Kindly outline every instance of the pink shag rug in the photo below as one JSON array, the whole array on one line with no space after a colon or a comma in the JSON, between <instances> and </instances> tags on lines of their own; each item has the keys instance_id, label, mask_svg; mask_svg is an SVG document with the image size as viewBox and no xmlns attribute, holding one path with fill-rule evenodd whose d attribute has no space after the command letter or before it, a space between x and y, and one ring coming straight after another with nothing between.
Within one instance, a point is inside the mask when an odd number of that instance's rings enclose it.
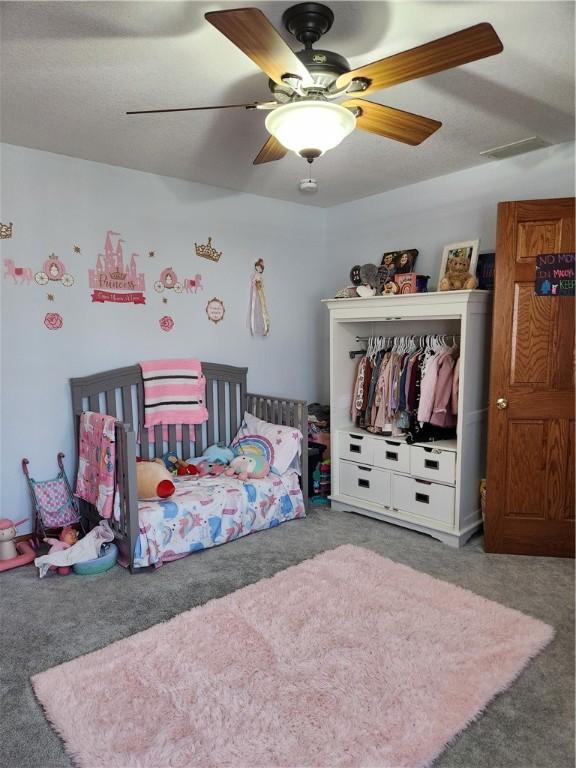
<instances>
[{"instance_id":1,"label":"pink shag rug","mask_svg":"<svg viewBox=\"0 0 576 768\"><path fill-rule=\"evenodd\" d=\"M554 636L551 626L361 548L344 545L100 650L32 677L36 695L76 763L84 768L130 768L296 767L411 768L426 766L454 739Z\"/></svg>"}]
</instances>

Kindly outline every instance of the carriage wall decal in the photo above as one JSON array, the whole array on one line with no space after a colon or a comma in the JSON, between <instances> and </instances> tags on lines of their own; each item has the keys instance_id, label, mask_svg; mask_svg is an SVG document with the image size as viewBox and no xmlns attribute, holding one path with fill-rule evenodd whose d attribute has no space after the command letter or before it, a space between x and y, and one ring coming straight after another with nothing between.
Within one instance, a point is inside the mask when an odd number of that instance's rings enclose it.
<instances>
[{"instance_id":1,"label":"carriage wall decal","mask_svg":"<svg viewBox=\"0 0 576 768\"><path fill-rule=\"evenodd\" d=\"M74 279L72 275L66 272L65 265L53 252L44 263L41 271L37 272L34 276L36 283L40 285L45 285L50 281L61 282L64 287L71 287L74 283Z\"/></svg>"}]
</instances>

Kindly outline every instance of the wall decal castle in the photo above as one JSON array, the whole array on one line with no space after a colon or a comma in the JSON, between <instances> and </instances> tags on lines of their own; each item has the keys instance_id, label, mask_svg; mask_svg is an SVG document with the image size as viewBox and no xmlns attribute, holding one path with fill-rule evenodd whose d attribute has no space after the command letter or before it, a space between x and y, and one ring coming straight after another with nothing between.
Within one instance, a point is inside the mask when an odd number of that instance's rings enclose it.
<instances>
[{"instance_id":1,"label":"wall decal castle","mask_svg":"<svg viewBox=\"0 0 576 768\"><path fill-rule=\"evenodd\" d=\"M106 302L144 304L145 278L143 273L138 273L136 261L138 254L132 253L129 263L125 266L123 245L124 241L119 233L109 230L106 234L103 252L98 255L94 269L89 269L89 286L94 290L92 294L92 301L99 303Z\"/></svg>"}]
</instances>

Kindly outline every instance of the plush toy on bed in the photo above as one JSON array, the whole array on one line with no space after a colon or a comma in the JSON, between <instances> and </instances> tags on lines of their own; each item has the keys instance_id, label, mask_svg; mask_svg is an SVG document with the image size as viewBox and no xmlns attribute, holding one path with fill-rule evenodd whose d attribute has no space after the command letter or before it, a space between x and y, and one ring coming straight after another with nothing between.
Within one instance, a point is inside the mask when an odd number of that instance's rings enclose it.
<instances>
[{"instance_id":1,"label":"plush toy on bed","mask_svg":"<svg viewBox=\"0 0 576 768\"><path fill-rule=\"evenodd\" d=\"M268 462L261 457L257 456L251 456L241 455L234 458L231 462L229 467L224 474L227 476L235 476L242 481L249 479L260 479L266 477L270 472L270 466Z\"/></svg>"},{"instance_id":2,"label":"plush toy on bed","mask_svg":"<svg viewBox=\"0 0 576 768\"><path fill-rule=\"evenodd\" d=\"M164 499L173 495L175 488L171 473L167 470L163 461L159 458L152 461L138 461L136 465L137 493L138 500L146 500L158 498Z\"/></svg>"},{"instance_id":3,"label":"plush toy on bed","mask_svg":"<svg viewBox=\"0 0 576 768\"><path fill-rule=\"evenodd\" d=\"M203 461L196 465L200 477L203 477L207 475L214 476L218 476L225 473L228 469L228 464L223 464L216 462L207 461Z\"/></svg>"},{"instance_id":4,"label":"plush toy on bed","mask_svg":"<svg viewBox=\"0 0 576 768\"><path fill-rule=\"evenodd\" d=\"M229 465L235 455L231 449L221 444L215 444L208 447L203 453L202 457L208 462L214 464Z\"/></svg>"},{"instance_id":5,"label":"plush toy on bed","mask_svg":"<svg viewBox=\"0 0 576 768\"><path fill-rule=\"evenodd\" d=\"M177 476L196 475L200 474L194 464L190 464L178 457L175 451L169 451L163 455L162 460L165 466L172 474L176 474Z\"/></svg>"}]
</instances>

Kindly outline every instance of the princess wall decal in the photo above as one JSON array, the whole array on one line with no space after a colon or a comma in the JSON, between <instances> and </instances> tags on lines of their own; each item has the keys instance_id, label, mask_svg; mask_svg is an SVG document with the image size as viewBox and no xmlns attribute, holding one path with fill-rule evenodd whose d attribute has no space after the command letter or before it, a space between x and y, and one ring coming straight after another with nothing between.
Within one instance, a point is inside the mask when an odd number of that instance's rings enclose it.
<instances>
[{"instance_id":1,"label":"princess wall decal","mask_svg":"<svg viewBox=\"0 0 576 768\"><path fill-rule=\"evenodd\" d=\"M264 289L263 275L264 267L264 260L261 258L254 263L254 272L252 277L251 290L250 329L253 336L267 336L270 329L270 321Z\"/></svg>"}]
</instances>

